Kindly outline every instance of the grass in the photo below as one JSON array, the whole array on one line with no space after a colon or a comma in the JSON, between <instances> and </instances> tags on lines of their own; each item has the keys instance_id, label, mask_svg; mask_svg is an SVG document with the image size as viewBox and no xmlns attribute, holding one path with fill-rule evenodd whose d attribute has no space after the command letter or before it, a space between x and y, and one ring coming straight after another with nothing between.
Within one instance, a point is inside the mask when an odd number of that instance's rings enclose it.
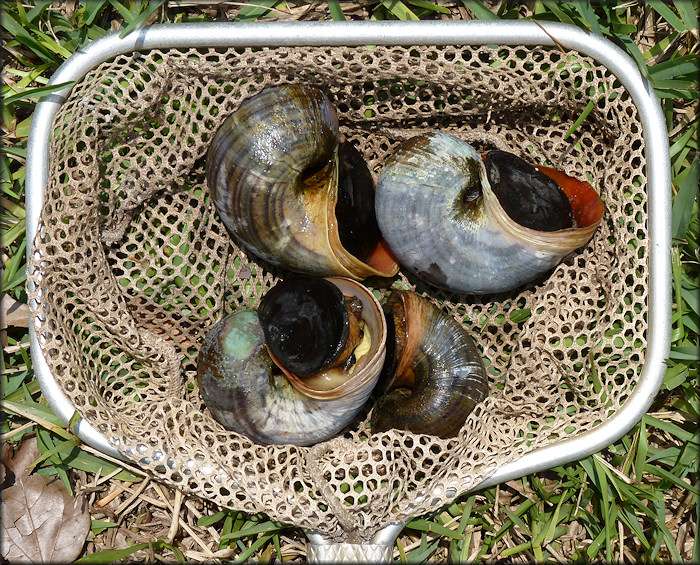
<instances>
[{"instance_id":1,"label":"grass","mask_svg":"<svg viewBox=\"0 0 700 565\"><path fill-rule=\"evenodd\" d=\"M648 414L620 441L585 459L465 496L435 514L410 521L397 541L394 554L401 563L449 559L455 562L503 559L527 561L700 561L698 474L698 352L700 325L697 186L699 173L697 124L698 72L697 1L602 3L538 1L523 5L512 2L443 2L382 0L362 3L259 0L243 7L234 3L218 6L181 2L105 1L2 3L4 33L2 183L2 291L19 304L26 303L24 178L28 129L37 99L53 90L45 85L56 68L73 52L112 29L127 33L149 23L233 19L244 21L275 19L341 19L532 18L570 23L606 37L626 49L655 87L667 119L673 179L673 308L672 347L664 383ZM303 557L304 536L300 531L259 516L218 509L201 501L185 500L122 463L110 461L83 444L44 404L32 370L26 326L3 330L2 391L5 416L2 422L2 439L15 446L23 436L36 435L42 455L36 466L41 473L57 477L77 493L85 495L93 513L93 529L80 562L103 562L137 557L173 561L219 558L237 561ZM207 545L213 540L218 544L213 554Z\"/></svg>"}]
</instances>

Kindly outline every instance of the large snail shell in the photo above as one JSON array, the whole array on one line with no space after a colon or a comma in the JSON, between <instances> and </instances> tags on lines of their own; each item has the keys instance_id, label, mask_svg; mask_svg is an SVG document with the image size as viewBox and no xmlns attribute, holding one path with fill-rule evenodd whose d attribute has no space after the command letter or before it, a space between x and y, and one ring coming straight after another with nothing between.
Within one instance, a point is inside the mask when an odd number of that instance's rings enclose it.
<instances>
[{"instance_id":1,"label":"large snail shell","mask_svg":"<svg viewBox=\"0 0 700 565\"><path fill-rule=\"evenodd\" d=\"M374 182L365 162L352 146L346 143L339 146L338 117L328 98L318 89L298 84L266 88L257 95L243 101L237 110L225 120L211 143L207 161L207 180L218 212L229 232L248 250L271 263L296 272L322 276L336 275L359 279L373 275L392 276L398 271L398 265L380 240L374 212ZM349 198L342 198L338 209L338 184L351 192ZM340 241L347 231L348 247L360 257L353 255ZM358 200L360 205L349 210L343 206ZM356 239L370 236L370 240L357 243ZM357 192L365 195L359 199ZM369 205L361 203L370 199Z\"/></svg>"},{"instance_id":2,"label":"large snail shell","mask_svg":"<svg viewBox=\"0 0 700 565\"><path fill-rule=\"evenodd\" d=\"M248 310L240 311L227 316L210 330L199 353L198 370L198 382L203 399L214 417L227 429L240 433L261 444L285 444L310 445L331 437L348 425L367 401L379 377L385 358L386 322L379 303L370 291L355 281L347 278L332 277L327 279L340 289L344 296L358 298L362 305L361 318L371 339L367 353L358 360L351 377L340 385L329 388L318 388L293 373L283 373L274 362L265 343L265 337L257 311Z\"/></svg>"},{"instance_id":3,"label":"large snail shell","mask_svg":"<svg viewBox=\"0 0 700 565\"><path fill-rule=\"evenodd\" d=\"M557 264L568 254L588 242L599 224L603 214L603 205L597 193L588 183L580 182L556 171L541 167L547 177L514 156L493 159L488 165L489 173L480 155L467 143L446 133L436 132L408 139L386 162L377 181L376 208L379 227L389 246L402 265L429 283L451 291L480 294L511 290L533 280ZM530 179L536 177L544 192L526 201L539 209L540 199L549 199L546 190L566 191L565 199L557 198L554 206L544 206L545 215L531 215L534 220L529 226L521 225L519 217L511 218L498 199L510 192L514 177L525 176L524 187L529 187ZM560 229L557 214L573 217L573 223ZM558 206L567 199L570 203L566 211ZM499 186L499 197L492 189L492 183ZM513 158L519 162L510 167ZM521 211L525 206L514 206Z\"/></svg>"},{"instance_id":4,"label":"large snail shell","mask_svg":"<svg viewBox=\"0 0 700 565\"><path fill-rule=\"evenodd\" d=\"M373 433L395 428L447 438L457 434L469 414L488 394L488 379L479 351L465 329L451 316L439 309L427 300L410 291L393 291L388 302L389 340L394 336L395 348L391 355L387 354L386 394L380 396L373 409L371 423Z\"/></svg>"}]
</instances>

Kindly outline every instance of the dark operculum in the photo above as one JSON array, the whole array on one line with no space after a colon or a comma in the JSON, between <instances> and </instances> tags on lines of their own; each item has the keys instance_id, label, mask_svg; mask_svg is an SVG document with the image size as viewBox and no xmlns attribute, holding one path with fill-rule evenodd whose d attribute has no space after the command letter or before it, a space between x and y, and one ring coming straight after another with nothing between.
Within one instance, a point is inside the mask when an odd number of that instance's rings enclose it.
<instances>
[{"instance_id":1,"label":"dark operculum","mask_svg":"<svg viewBox=\"0 0 700 565\"><path fill-rule=\"evenodd\" d=\"M506 213L520 225L539 231L553 231L575 227L573 212L570 201L561 188L549 177L518 157L508 152L493 150L486 155L486 167L488 179L492 189Z\"/></svg>"},{"instance_id":2,"label":"dark operculum","mask_svg":"<svg viewBox=\"0 0 700 565\"><path fill-rule=\"evenodd\" d=\"M280 282L263 297L258 310L258 314L265 338L265 343L272 354L287 370L300 376L310 376L332 365L339 357L347 342L350 327L345 297L337 287L325 279L305 277L297 277Z\"/></svg>"},{"instance_id":3,"label":"dark operculum","mask_svg":"<svg viewBox=\"0 0 700 565\"><path fill-rule=\"evenodd\" d=\"M335 210L341 244L350 253L361 261L366 262L374 251L380 239L380 234L375 214L375 195L374 184L371 173L361 154L348 142L340 144L338 151L338 199Z\"/></svg>"}]
</instances>

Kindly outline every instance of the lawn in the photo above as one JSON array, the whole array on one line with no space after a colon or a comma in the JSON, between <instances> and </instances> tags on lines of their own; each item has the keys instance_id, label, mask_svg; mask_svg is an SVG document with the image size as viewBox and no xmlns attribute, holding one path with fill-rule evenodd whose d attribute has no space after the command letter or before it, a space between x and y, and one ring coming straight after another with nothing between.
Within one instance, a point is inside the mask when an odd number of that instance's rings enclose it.
<instances>
[{"instance_id":1,"label":"lawn","mask_svg":"<svg viewBox=\"0 0 700 565\"><path fill-rule=\"evenodd\" d=\"M259 0L252 3L118 0L7 2L2 5L3 44L2 235L2 326L3 464L18 475L20 446L38 475L58 478L70 495L90 510L85 537L75 542L77 562L138 561L299 560L306 556L304 532L265 516L220 509L207 501L188 497L150 479L140 469L107 458L82 442L53 415L43 400L29 356L24 185L28 134L36 102L53 90L46 85L53 72L75 51L112 30L125 34L151 23L198 21L258 21L435 19L531 19L569 23L606 37L628 52L651 82L660 100L668 126L672 175L672 317L671 352L662 389L642 421L616 443L583 460L524 477L457 498L450 506L410 522L396 541L393 557L400 562L451 561L647 561L700 562L698 455L698 349L700 335L698 181L699 173L697 123L699 62L697 0L603 3L535 1L525 3L480 1L369 0L365 2ZM13 477L5 471L2 486L8 486Z\"/></svg>"}]
</instances>

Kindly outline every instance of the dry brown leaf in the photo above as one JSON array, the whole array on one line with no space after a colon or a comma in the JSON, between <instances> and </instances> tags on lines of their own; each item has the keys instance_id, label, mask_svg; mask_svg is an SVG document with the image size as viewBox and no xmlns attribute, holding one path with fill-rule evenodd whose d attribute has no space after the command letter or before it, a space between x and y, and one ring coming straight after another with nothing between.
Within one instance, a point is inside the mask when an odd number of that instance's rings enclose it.
<instances>
[{"instance_id":1,"label":"dry brown leaf","mask_svg":"<svg viewBox=\"0 0 700 565\"><path fill-rule=\"evenodd\" d=\"M8 327L28 327L29 321L29 310L27 305L16 300L5 293L0 302L0 329L5 329Z\"/></svg>"},{"instance_id":2,"label":"dry brown leaf","mask_svg":"<svg viewBox=\"0 0 700 565\"><path fill-rule=\"evenodd\" d=\"M92 522L89 513L70 495L62 482L37 474L28 474L31 465L39 455L35 438L24 442L13 459L3 461L14 474L14 485L2 490L2 525L0 529L1 553L3 558L13 563L23 563L72 562L80 555Z\"/></svg>"},{"instance_id":3,"label":"dry brown leaf","mask_svg":"<svg viewBox=\"0 0 700 565\"><path fill-rule=\"evenodd\" d=\"M17 450L13 457L11 447L7 444L10 449L3 452L3 463L6 468L13 473L14 476L21 477L27 477L31 472L33 462L37 460L41 454L38 448L35 435L23 437Z\"/></svg>"}]
</instances>

